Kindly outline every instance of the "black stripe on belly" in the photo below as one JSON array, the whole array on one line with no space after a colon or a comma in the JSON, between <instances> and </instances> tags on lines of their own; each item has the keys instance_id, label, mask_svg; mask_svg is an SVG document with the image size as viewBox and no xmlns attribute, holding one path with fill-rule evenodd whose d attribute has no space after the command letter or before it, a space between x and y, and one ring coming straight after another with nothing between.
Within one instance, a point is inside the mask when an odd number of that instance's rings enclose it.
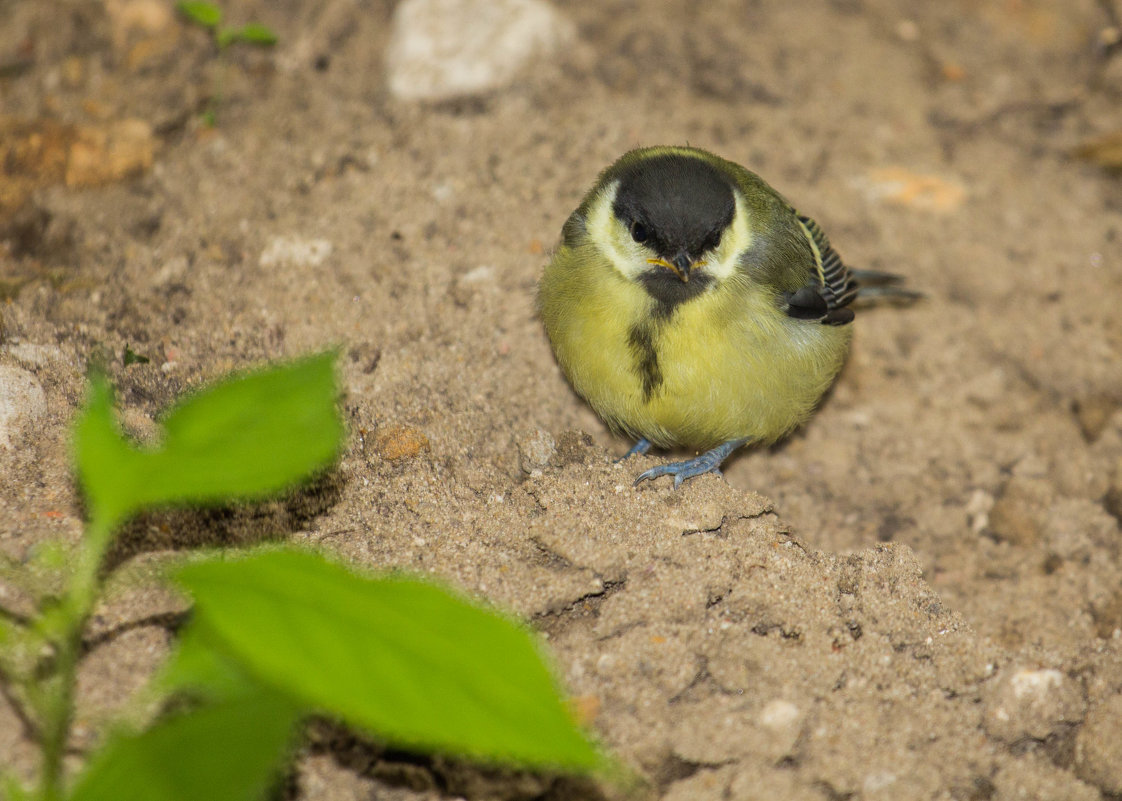
<instances>
[{"instance_id":1,"label":"black stripe on belly","mask_svg":"<svg viewBox=\"0 0 1122 801\"><path fill-rule=\"evenodd\" d=\"M649 401L662 384L663 380L654 341L655 332L653 326L649 324L636 324L629 330L628 343L633 354L635 362L635 371L641 382L644 401Z\"/></svg>"}]
</instances>

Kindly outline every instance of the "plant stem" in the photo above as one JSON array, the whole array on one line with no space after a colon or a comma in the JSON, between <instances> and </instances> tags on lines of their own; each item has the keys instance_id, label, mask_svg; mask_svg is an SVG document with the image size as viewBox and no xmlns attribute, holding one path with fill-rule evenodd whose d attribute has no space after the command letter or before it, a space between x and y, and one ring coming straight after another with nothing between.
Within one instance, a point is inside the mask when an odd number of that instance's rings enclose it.
<instances>
[{"instance_id":1,"label":"plant stem","mask_svg":"<svg viewBox=\"0 0 1122 801\"><path fill-rule=\"evenodd\" d=\"M76 568L64 601L63 627L57 638L56 687L48 692L43 724L43 763L40 781L40 801L61 801L64 797L63 762L73 720L77 667L81 655L82 633L96 601L100 584L99 572L103 557L111 539L114 521L95 517L88 525L78 557Z\"/></svg>"}]
</instances>

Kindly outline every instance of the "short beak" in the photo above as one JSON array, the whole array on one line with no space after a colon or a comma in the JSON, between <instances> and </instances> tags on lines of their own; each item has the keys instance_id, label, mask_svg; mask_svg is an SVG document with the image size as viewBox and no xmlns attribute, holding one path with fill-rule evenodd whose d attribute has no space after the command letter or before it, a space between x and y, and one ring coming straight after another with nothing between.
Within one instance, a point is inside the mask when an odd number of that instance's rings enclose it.
<instances>
[{"instance_id":1,"label":"short beak","mask_svg":"<svg viewBox=\"0 0 1122 801\"><path fill-rule=\"evenodd\" d=\"M702 260L692 261L685 252L677 254L672 261L661 258L651 258L646 260L649 264L661 266L670 270L684 283L688 283L690 279L691 270L704 264Z\"/></svg>"}]
</instances>

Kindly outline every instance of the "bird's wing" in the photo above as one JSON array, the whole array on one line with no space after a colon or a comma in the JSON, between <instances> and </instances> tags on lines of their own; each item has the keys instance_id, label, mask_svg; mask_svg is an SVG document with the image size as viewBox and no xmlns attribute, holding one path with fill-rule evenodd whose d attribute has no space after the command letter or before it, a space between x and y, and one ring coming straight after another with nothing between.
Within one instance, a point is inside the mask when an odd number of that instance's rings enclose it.
<instances>
[{"instance_id":1,"label":"bird's wing","mask_svg":"<svg viewBox=\"0 0 1122 801\"><path fill-rule=\"evenodd\" d=\"M847 307L857 295L857 283L816 222L808 217L798 214L797 219L814 253L817 280L788 295L788 315L800 319L818 319L824 324L841 325L851 322L855 315Z\"/></svg>"}]
</instances>

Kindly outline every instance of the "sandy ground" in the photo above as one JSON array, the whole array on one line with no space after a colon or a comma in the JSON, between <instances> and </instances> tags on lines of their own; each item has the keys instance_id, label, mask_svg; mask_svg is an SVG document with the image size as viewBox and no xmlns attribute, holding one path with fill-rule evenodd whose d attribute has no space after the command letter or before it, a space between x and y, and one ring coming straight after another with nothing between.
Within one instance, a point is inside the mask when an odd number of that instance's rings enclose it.
<instances>
[{"instance_id":1,"label":"sandy ground","mask_svg":"<svg viewBox=\"0 0 1122 801\"><path fill-rule=\"evenodd\" d=\"M674 799L1117 799L1122 797L1122 472L1122 185L1114 174L1070 155L1085 139L1122 128L1122 59L1112 57L1110 3L1081 0L750 2L592 2L560 5L577 33L560 55L527 69L506 89L435 104L394 99L383 66L393 4L228 1L228 17L266 21L281 37L274 51L232 48L220 59L204 34L171 20L161 2L0 0L0 97L6 140L45 148L16 186L10 153L0 201L0 372L17 403L0 449L0 550L18 562L39 542L79 536L81 513L67 463L68 425L81 401L86 364L107 358L132 432L150 437L159 411L182 392L232 368L339 344L351 439L338 472L309 493L250 509L155 514L133 525L116 557L124 569L92 624L75 745L86 748L167 651L176 600L144 578L168 549L278 537L333 549L360 565L429 571L526 615L547 637L565 682L602 741L648 781L639 797ZM568 214L603 166L634 145L690 142L754 168L822 226L849 263L900 272L929 296L914 308L860 311L852 356L829 399L806 428L780 447L737 455L725 472L671 490L667 479L633 489L632 476L664 455L612 464L625 449L565 385L534 312L535 282ZM302 752L289 791L301 798L598 798L618 788L492 771L406 755L323 728ZM12 710L0 700L0 755L28 772L34 752ZM93 176L51 167L50 146L93 148ZM220 85L215 128L198 118ZM25 608L27 598L2 585L5 608ZM125 347L151 361L124 365Z\"/></svg>"}]
</instances>

